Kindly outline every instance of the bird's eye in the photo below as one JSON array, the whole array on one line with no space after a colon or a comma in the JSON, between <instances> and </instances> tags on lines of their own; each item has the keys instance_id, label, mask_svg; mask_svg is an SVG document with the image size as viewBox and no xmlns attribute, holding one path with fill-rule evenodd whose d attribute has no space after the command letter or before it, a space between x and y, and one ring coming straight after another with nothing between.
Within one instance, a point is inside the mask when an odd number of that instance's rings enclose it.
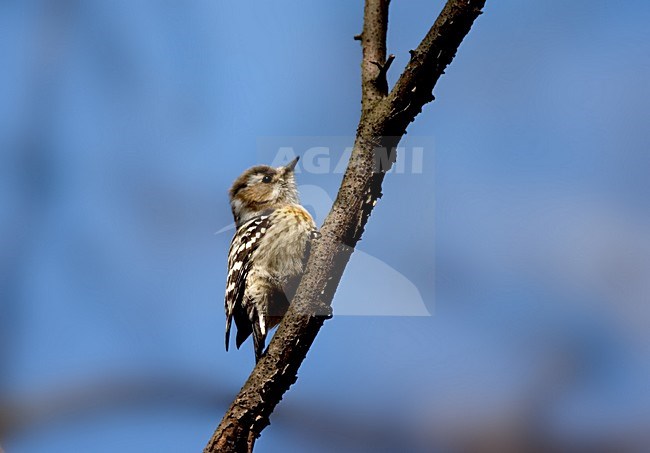
<instances>
[{"instance_id":1,"label":"bird's eye","mask_svg":"<svg viewBox=\"0 0 650 453\"><path fill-rule=\"evenodd\" d=\"M262 182L266 183L270 183L272 181L272 177L269 175L265 175L262 180Z\"/></svg>"}]
</instances>

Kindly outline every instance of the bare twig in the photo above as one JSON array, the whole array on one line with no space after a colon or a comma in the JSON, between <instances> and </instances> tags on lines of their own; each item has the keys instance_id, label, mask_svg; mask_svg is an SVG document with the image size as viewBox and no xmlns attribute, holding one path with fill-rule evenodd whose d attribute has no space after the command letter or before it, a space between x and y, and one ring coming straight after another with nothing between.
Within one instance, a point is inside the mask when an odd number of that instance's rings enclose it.
<instances>
[{"instance_id":1,"label":"bare twig","mask_svg":"<svg viewBox=\"0 0 650 453\"><path fill-rule=\"evenodd\" d=\"M379 73L375 81L377 88L382 94L384 97L388 92L388 88L387 73L395 58L396 55L390 54L387 59L385 63L372 62L379 68Z\"/></svg>"},{"instance_id":2,"label":"bare twig","mask_svg":"<svg viewBox=\"0 0 650 453\"><path fill-rule=\"evenodd\" d=\"M433 99L431 91L444 69L452 60L458 47L484 6L486 0L449 0L437 20L412 55L409 63L391 92L376 82L385 73L393 59L386 60L386 35L388 19L388 0L366 0L363 31L361 37L363 51L362 70L362 113L352 154L335 202L321 229L322 236L315 244L299 287L290 307L272 340L266 353L258 363L225 415L204 452L235 452L250 451L256 438L269 423L269 416L284 394L297 378L297 372L322 324L329 315L331 302L345 267L356 244L360 239L369 216L381 193L381 185L387 168L376 169L376 154L396 147L408 125L420 111L423 105Z\"/></svg>"}]
</instances>

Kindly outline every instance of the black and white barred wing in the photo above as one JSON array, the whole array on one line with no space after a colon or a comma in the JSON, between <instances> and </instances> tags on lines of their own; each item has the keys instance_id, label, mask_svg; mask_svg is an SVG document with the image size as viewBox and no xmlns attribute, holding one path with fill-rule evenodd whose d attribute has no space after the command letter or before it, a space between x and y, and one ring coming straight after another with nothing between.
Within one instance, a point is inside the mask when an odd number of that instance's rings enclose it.
<instances>
[{"instance_id":1,"label":"black and white barred wing","mask_svg":"<svg viewBox=\"0 0 650 453\"><path fill-rule=\"evenodd\" d=\"M226 326L225 333L225 346L227 351L229 346L230 331L233 315L237 322L239 317L246 316L246 320L242 319L243 323L248 321L242 302L244 297L247 276L252 266L252 255L259 245L260 239L268 228L270 223L268 215L262 215L248 221L239 227L231 243L228 261L228 272L225 297ZM238 322L238 330L242 330L242 325ZM238 338L240 338L239 334L244 332L238 332Z\"/></svg>"}]
</instances>

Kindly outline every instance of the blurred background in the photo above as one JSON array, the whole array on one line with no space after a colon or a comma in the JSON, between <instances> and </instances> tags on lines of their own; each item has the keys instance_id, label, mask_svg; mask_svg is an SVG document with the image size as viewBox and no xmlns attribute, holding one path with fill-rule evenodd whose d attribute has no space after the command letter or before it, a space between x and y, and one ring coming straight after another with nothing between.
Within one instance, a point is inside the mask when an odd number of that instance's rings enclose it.
<instances>
[{"instance_id":1,"label":"blurred background","mask_svg":"<svg viewBox=\"0 0 650 453\"><path fill-rule=\"evenodd\" d=\"M650 130L647 123L650 100L650 2L593 0L528 2L502 0L489 3L435 90L436 98L410 127L403 146L423 148L421 167L391 174L335 299L336 316L325 324L298 376L256 446L256 451L403 451L478 452L589 451L643 452L650 450ZM360 45L351 38L361 30L363 1L276 2L76 0L4 0L0 5L0 439L5 452L194 452L202 449L255 363L251 345L225 353L223 297L231 218L226 193L232 181L245 167L272 160L280 147L330 146L337 157L354 135L360 109ZM388 78L392 84L443 6L443 1L393 1L387 46L397 57ZM303 170L298 176L308 207L321 222L343 176L333 168L320 172ZM357 312L348 308L359 300L367 304ZM372 312L379 303L393 308Z\"/></svg>"}]
</instances>

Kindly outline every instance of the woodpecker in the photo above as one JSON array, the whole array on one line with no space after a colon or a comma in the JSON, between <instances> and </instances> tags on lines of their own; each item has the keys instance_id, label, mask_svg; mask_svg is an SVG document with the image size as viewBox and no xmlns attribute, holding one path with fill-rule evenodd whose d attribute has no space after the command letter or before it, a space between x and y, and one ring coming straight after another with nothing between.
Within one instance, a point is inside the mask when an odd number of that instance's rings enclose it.
<instances>
[{"instance_id":1,"label":"woodpecker","mask_svg":"<svg viewBox=\"0 0 650 453\"><path fill-rule=\"evenodd\" d=\"M319 236L313 219L306 209L300 205L294 172L298 156L287 165L276 168L264 165L249 168L235 180L229 192L231 208L237 229L230 246L225 297L226 326L225 331L225 349L229 348L230 329L233 318L237 327L236 343L237 349L252 333L256 363L261 358L269 330L278 324L286 312L303 270L311 240Z\"/></svg>"}]
</instances>

